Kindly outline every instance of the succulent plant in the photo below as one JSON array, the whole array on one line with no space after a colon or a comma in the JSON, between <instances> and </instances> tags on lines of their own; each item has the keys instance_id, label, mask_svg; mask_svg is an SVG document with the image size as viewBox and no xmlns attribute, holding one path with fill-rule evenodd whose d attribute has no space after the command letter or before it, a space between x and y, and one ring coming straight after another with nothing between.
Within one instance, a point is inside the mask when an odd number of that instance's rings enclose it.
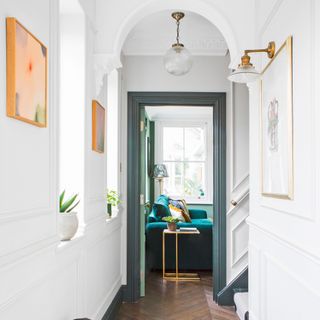
<instances>
[{"instance_id":1,"label":"succulent plant","mask_svg":"<svg viewBox=\"0 0 320 320\"><path fill-rule=\"evenodd\" d=\"M162 220L168 223L178 223L180 220L177 218L172 217L174 216L165 216L167 217L163 217Z\"/></svg>"},{"instance_id":2,"label":"succulent plant","mask_svg":"<svg viewBox=\"0 0 320 320\"><path fill-rule=\"evenodd\" d=\"M65 191L65 190L61 193L60 197L59 202L60 213L68 213L70 212L79 204L80 200L79 200L74 204L78 196L78 194L76 194L69 198L68 200L64 201Z\"/></svg>"}]
</instances>

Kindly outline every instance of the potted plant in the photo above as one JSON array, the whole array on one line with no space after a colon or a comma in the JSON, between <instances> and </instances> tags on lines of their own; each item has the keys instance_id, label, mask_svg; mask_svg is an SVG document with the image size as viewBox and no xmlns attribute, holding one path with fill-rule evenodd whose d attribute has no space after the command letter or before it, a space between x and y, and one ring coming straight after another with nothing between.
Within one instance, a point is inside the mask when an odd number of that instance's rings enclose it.
<instances>
[{"instance_id":1,"label":"potted plant","mask_svg":"<svg viewBox=\"0 0 320 320\"><path fill-rule=\"evenodd\" d=\"M162 218L163 221L167 222L167 226L169 231L176 231L177 227L177 222L178 224L179 220L178 218L175 218L171 216L167 216Z\"/></svg>"},{"instance_id":2,"label":"potted plant","mask_svg":"<svg viewBox=\"0 0 320 320\"><path fill-rule=\"evenodd\" d=\"M76 234L78 227L79 222L78 221L77 212L71 211L79 204L80 200L76 201L79 194L74 195L65 201L64 202L65 191L63 191L60 196L59 202L60 212L58 220L59 234L61 240L64 241L69 240Z\"/></svg>"},{"instance_id":3,"label":"potted plant","mask_svg":"<svg viewBox=\"0 0 320 320\"><path fill-rule=\"evenodd\" d=\"M114 190L108 190L107 193L107 211L110 217L112 216L112 207L116 207L117 205L121 203L118 193Z\"/></svg>"}]
</instances>

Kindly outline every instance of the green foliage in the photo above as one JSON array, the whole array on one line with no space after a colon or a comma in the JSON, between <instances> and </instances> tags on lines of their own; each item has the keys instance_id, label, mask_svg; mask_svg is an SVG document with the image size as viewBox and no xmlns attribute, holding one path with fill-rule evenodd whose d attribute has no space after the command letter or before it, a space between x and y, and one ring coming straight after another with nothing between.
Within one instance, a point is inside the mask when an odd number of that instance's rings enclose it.
<instances>
[{"instance_id":1,"label":"green foliage","mask_svg":"<svg viewBox=\"0 0 320 320\"><path fill-rule=\"evenodd\" d=\"M68 213L70 212L79 204L80 200L79 200L74 204L78 196L78 194L76 194L69 198L68 200L64 201L65 191L65 190L61 193L60 197L59 202L60 213Z\"/></svg>"},{"instance_id":2,"label":"green foliage","mask_svg":"<svg viewBox=\"0 0 320 320\"><path fill-rule=\"evenodd\" d=\"M175 218L171 216L165 216L167 217L163 217L162 220L168 223L178 223L179 221L179 219L177 218Z\"/></svg>"},{"instance_id":3,"label":"green foliage","mask_svg":"<svg viewBox=\"0 0 320 320\"><path fill-rule=\"evenodd\" d=\"M107 193L107 203L113 205L111 206L116 206L122 202L120 201L118 193L114 190L108 190Z\"/></svg>"}]
</instances>

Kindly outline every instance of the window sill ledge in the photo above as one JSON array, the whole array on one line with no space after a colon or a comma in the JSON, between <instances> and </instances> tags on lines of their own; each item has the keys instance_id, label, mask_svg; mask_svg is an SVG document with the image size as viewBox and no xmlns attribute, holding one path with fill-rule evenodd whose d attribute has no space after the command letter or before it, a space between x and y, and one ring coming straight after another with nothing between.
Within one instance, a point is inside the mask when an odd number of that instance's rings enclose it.
<instances>
[{"instance_id":1,"label":"window sill ledge","mask_svg":"<svg viewBox=\"0 0 320 320\"><path fill-rule=\"evenodd\" d=\"M114 215L116 216L107 217L106 219L106 223L109 224L110 224L118 220L119 220L119 215Z\"/></svg>"},{"instance_id":2,"label":"window sill ledge","mask_svg":"<svg viewBox=\"0 0 320 320\"><path fill-rule=\"evenodd\" d=\"M76 234L71 240L67 240L65 241L59 240L59 241L56 248L57 252L61 252L70 248L71 248L75 247L79 245L84 241L86 237L86 233L88 226L88 225L84 226L79 226L79 228ZM109 217L105 219L105 227L112 228L111 226L117 223L120 219L120 215L117 211L117 214L109 218Z\"/></svg>"},{"instance_id":3,"label":"window sill ledge","mask_svg":"<svg viewBox=\"0 0 320 320\"><path fill-rule=\"evenodd\" d=\"M60 241L57 246L57 251L60 252L69 248L76 246L82 242L84 238L84 234L83 230L78 230L76 234L72 239L63 241L64 240L60 240Z\"/></svg>"},{"instance_id":4,"label":"window sill ledge","mask_svg":"<svg viewBox=\"0 0 320 320\"><path fill-rule=\"evenodd\" d=\"M208 202L210 201L197 202L193 201L194 202L187 202L187 205L209 205L213 206L213 203Z\"/></svg>"}]
</instances>

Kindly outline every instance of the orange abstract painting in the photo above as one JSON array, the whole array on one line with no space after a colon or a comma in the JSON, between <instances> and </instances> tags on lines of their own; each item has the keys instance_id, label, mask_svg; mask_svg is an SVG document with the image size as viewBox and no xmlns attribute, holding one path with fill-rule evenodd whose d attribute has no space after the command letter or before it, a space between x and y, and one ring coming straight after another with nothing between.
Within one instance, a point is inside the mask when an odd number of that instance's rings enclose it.
<instances>
[{"instance_id":1,"label":"orange abstract painting","mask_svg":"<svg viewBox=\"0 0 320 320\"><path fill-rule=\"evenodd\" d=\"M105 138L105 109L101 106L99 102L93 99L92 104L92 149L97 152L102 153L104 152Z\"/></svg>"},{"instance_id":2,"label":"orange abstract painting","mask_svg":"<svg viewBox=\"0 0 320 320\"><path fill-rule=\"evenodd\" d=\"M33 124L40 127L46 127L47 123L47 48L14 18L6 18L7 26L7 116L15 118Z\"/></svg>"}]
</instances>

